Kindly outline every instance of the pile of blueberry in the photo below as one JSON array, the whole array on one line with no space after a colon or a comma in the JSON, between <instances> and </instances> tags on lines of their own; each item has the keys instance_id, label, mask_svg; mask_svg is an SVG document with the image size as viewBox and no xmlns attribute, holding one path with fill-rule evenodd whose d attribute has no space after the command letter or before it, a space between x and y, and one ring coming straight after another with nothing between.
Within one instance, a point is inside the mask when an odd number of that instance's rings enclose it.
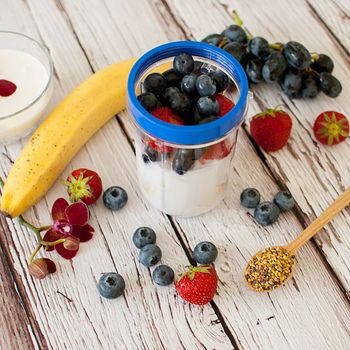
<instances>
[{"instance_id":1,"label":"pile of blueberry","mask_svg":"<svg viewBox=\"0 0 350 350\"><path fill-rule=\"evenodd\" d=\"M331 58L325 54L310 53L302 44L295 41L290 41L285 44L280 43L270 44L265 38L257 36L255 38L248 35L241 25L234 24L229 26L220 34L210 34L201 41L220 47L229 53L239 61L245 69L247 75L251 83L269 82L267 83L278 82L285 93L292 98L300 98L298 97L311 98L316 97L320 91L324 92L327 96L336 97L342 92L342 86L338 79L331 74L334 68L334 64Z\"/></svg>"},{"instance_id":2,"label":"pile of blueberry","mask_svg":"<svg viewBox=\"0 0 350 350\"><path fill-rule=\"evenodd\" d=\"M273 202L268 201L260 202L260 194L258 190L254 188L247 188L240 194L240 201L243 206L247 208L254 208L254 215L255 219L260 225L265 226L270 225L277 221L281 211L287 211L293 208L295 203L294 199L289 192L285 191L281 191L276 194L274 198Z\"/></svg>"},{"instance_id":3,"label":"pile of blueberry","mask_svg":"<svg viewBox=\"0 0 350 350\"><path fill-rule=\"evenodd\" d=\"M206 68L203 68L202 62L194 61L193 57L186 52L175 57L173 61L173 68L168 70L163 73L151 73L144 79L142 87L142 92L138 97L139 102L147 111L152 112L161 106L165 106L171 109L176 115L176 121L180 117L180 123L187 125L196 125L210 122L218 118L219 108L219 104L215 95L224 91L228 87L230 80L227 74L219 70L209 72ZM171 119L166 121L173 122Z\"/></svg>"}]
</instances>

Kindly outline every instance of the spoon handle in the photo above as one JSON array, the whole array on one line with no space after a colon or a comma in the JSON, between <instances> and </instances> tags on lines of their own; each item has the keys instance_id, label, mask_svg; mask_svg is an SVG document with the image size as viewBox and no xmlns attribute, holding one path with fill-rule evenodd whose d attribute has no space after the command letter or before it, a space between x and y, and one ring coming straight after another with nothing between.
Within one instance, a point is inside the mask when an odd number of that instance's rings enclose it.
<instances>
[{"instance_id":1,"label":"spoon handle","mask_svg":"<svg viewBox=\"0 0 350 350\"><path fill-rule=\"evenodd\" d=\"M343 209L350 204L350 187L342 194L317 218L313 222L293 241L285 247L293 256L299 248L300 248L321 229L328 223Z\"/></svg>"}]
</instances>

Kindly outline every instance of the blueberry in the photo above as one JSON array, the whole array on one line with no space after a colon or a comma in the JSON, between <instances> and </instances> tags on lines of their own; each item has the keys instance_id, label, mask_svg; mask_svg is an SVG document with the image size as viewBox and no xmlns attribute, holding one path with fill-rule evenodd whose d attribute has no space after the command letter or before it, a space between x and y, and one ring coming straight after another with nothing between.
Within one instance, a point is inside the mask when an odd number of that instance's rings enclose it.
<instances>
[{"instance_id":1,"label":"blueberry","mask_svg":"<svg viewBox=\"0 0 350 350\"><path fill-rule=\"evenodd\" d=\"M140 251L139 258L140 263L147 267L153 266L157 264L160 260L162 256L162 253L160 249L157 245L153 244L148 244L143 247L142 247Z\"/></svg>"},{"instance_id":2,"label":"blueberry","mask_svg":"<svg viewBox=\"0 0 350 350\"><path fill-rule=\"evenodd\" d=\"M147 93L143 93L137 97L141 105L148 111L149 111L157 107L158 103L158 99L157 98L154 94L150 92L145 92Z\"/></svg>"},{"instance_id":3,"label":"blueberry","mask_svg":"<svg viewBox=\"0 0 350 350\"><path fill-rule=\"evenodd\" d=\"M247 60L248 54L246 48L246 46L238 42L231 42L222 47L226 51L235 58L242 64Z\"/></svg>"},{"instance_id":4,"label":"blueberry","mask_svg":"<svg viewBox=\"0 0 350 350\"><path fill-rule=\"evenodd\" d=\"M311 63L312 57L311 59L311 55L309 52L303 45L299 43L294 41L290 41L284 45L283 52L284 55L288 63L293 67L299 70L303 70L309 67Z\"/></svg>"},{"instance_id":5,"label":"blueberry","mask_svg":"<svg viewBox=\"0 0 350 350\"><path fill-rule=\"evenodd\" d=\"M103 274L99 280L98 285L98 290L101 296L105 298L112 299L116 298L122 295L125 289L125 282L123 278L120 274L113 272L109 273L107 273Z\"/></svg>"},{"instance_id":6,"label":"blueberry","mask_svg":"<svg viewBox=\"0 0 350 350\"><path fill-rule=\"evenodd\" d=\"M216 257L217 259L218 251L216 247L213 243L206 241L202 242L201 242L196 245L193 251L193 257L196 262L200 264L211 264L215 261Z\"/></svg>"},{"instance_id":7,"label":"blueberry","mask_svg":"<svg viewBox=\"0 0 350 350\"><path fill-rule=\"evenodd\" d=\"M210 116L206 117L202 119L198 122L198 125L209 123L214 121L218 119L218 117L216 116Z\"/></svg>"},{"instance_id":8,"label":"blueberry","mask_svg":"<svg viewBox=\"0 0 350 350\"><path fill-rule=\"evenodd\" d=\"M109 209L114 211L118 210L122 208L126 205L128 198L127 192L122 188L118 186L113 186L104 191L103 196L103 202L105 206Z\"/></svg>"},{"instance_id":9,"label":"blueberry","mask_svg":"<svg viewBox=\"0 0 350 350\"><path fill-rule=\"evenodd\" d=\"M152 162L156 162L162 160L163 158L161 153L156 151L156 150L149 146L146 146L146 147L142 156L144 162L147 163L150 161Z\"/></svg>"},{"instance_id":10,"label":"blueberry","mask_svg":"<svg viewBox=\"0 0 350 350\"><path fill-rule=\"evenodd\" d=\"M222 35L226 37L230 41L244 44L247 43L247 36L245 32L240 26L236 25L231 25L225 29L222 33Z\"/></svg>"},{"instance_id":11,"label":"blueberry","mask_svg":"<svg viewBox=\"0 0 350 350\"><path fill-rule=\"evenodd\" d=\"M229 83L229 78L227 74L219 70L216 71L210 74L210 75L216 86L216 93L222 92L223 91L228 87Z\"/></svg>"},{"instance_id":12,"label":"blueberry","mask_svg":"<svg viewBox=\"0 0 350 350\"><path fill-rule=\"evenodd\" d=\"M146 92L151 92L157 95L161 94L165 89L167 86L167 81L163 75L159 73L150 73L145 79L143 83L144 88Z\"/></svg>"},{"instance_id":13,"label":"blueberry","mask_svg":"<svg viewBox=\"0 0 350 350\"><path fill-rule=\"evenodd\" d=\"M209 35L203 39L202 38L202 42L203 42L207 43L211 45L218 46L221 41L223 40L223 36L220 34L211 34Z\"/></svg>"},{"instance_id":14,"label":"blueberry","mask_svg":"<svg viewBox=\"0 0 350 350\"><path fill-rule=\"evenodd\" d=\"M302 82L302 76L299 70L291 68L289 68L283 77L282 86L283 91L290 97L292 98L296 98L300 96L301 92Z\"/></svg>"},{"instance_id":15,"label":"blueberry","mask_svg":"<svg viewBox=\"0 0 350 350\"><path fill-rule=\"evenodd\" d=\"M262 75L265 81L270 82L277 81L282 75L286 69L287 67L287 63L285 59L282 54L277 52L273 52L268 58L265 62L262 69Z\"/></svg>"},{"instance_id":16,"label":"blueberry","mask_svg":"<svg viewBox=\"0 0 350 350\"><path fill-rule=\"evenodd\" d=\"M167 82L167 86L172 86L179 87L181 82L181 76L177 75L174 69L169 69L163 73L163 75L165 78Z\"/></svg>"},{"instance_id":17,"label":"blueberry","mask_svg":"<svg viewBox=\"0 0 350 350\"><path fill-rule=\"evenodd\" d=\"M247 189L243 190L240 196L240 201L243 206L247 208L254 208L259 204L260 200L260 194L258 190L254 188L245 188Z\"/></svg>"},{"instance_id":18,"label":"blueberry","mask_svg":"<svg viewBox=\"0 0 350 350\"><path fill-rule=\"evenodd\" d=\"M277 193L274 198L274 203L278 206L281 211L286 211L291 210L294 206L295 202L294 199L289 192L285 191L281 191Z\"/></svg>"},{"instance_id":19,"label":"blueberry","mask_svg":"<svg viewBox=\"0 0 350 350\"><path fill-rule=\"evenodd\" d=\"M166 265L161 265L157 267L153 271L152 275L153 281L157 284L161 286L166 286L170 284L174 281L174 272L172 268Z\"/></svg>"},{"instance_id":20,"label":"blueberry","mask_svg":"<svg viewBox=\"0 0 350 350\"><path fill-rule=\"evenodd\" d=\"M190 74L185 76L184 76L181 82L181 91L182 91L188 94L193 94L196 90L196 84L197 76L194 74Z\"/></svg>"},{"instance_id":21,"label":"blueberry","mask_svg":"<svg viewBox=\"0 0 350 350\"><path fill-rule=\"evenodd\" d=\"M134 232L133 237L133 242L137 248L141 249L143 247L148 244L152 244L156 242L156 236L155 232L152 228L146 227L140 227Z\"/></svg>"},{"instance_id":22,"label":"blueberry","mask_svg":"<svg viewBox=\"0 0 350 350\"><path fill-rule=\"evenodd\" d=\"M218 102L215 98L207 97L202 97L198 99L197 103L197 107L200 114L205 115L214 115L218 113L219 111L219 106Z\"/></svg>"},{"instance_id":23,"label":"blueberry","mask_svg":"<svg viewBox=\"0 0 350 350\"><path fill-rule=\"evenodd\" d=\"M338 79L335 77L330 73L326 72L322 72L319 76L319 84L320 90L330 97L336 97L340 94L342 90L342 86Z\"/></svg>"},{"instance_id":24,"label":"blueberry","mask_svg":"<svg viewBox=\"0 0 350 350\"><path fill-rule=\"evenodd\" d=\"M256 59L253 59L248 62L246 66L246 72L247 76L251 82L256 83L262 82L263 80L262 71L263 63L260 61Z\"/></svg>"},{"instance_id":25,"label":"blueberry","mask_svg":"<svg viewBox=\"0 0 350 350\"><path fill-rule=\"evenodd\" d=\"M162 98L165 104L170 105L170 102L175 95L181 92L180 91L177 87L172 86L165 89L162 95Z\"/></svg>"},{"instance_id":26,"label":"blueberry","mask_svg":"<svg viewBox=\"0 0 350 350\"><path fill-rule=\"evenodd\" d=\"M194 61L191 55L190 55L186 53L182 53L184 54L177 55L174 59L173 63L173 67L176 73L181 76L184 76L191 73L193 71L194 67Z\"/></svg>"},{"instance_id":27,"label":"blueberry","mask_svg":"<svg viewBox=\"0 0 350 350\"><path fill-rule=\"evenodd\" d=\"M216 86L214 82L210 76L209 75L205 75L203 74L198 77L196 81L196 88L199 95L204 97L205 96L211 96L215 94L216 90Z\"/></svg>"},{"instance_id":28,"label":"blueberry","mask_svg":"<svg viewBox=\"0 0 350 350\"><path fill-rule=\"evenodd\" d=\"M195 151L192 149L183 149L181 148L176 151L172 164L172 168L176 173L180 175L184 175L187 171L191 169L194 164L195 160Z\"/></svg>"},{"instance_id":29,"label":"blueberry","mask_svg":"<svg viewBox=\"0 0 350 350\"><path fill-rule=\"evenodd\" d=\"M269 51L269 45L268 41L264 38L260 37L254 37L249 41L248 46L248 47L251 53L258 58L263 58Z\"/></svg>"},{"instance_id":30,"label":"blueberry","mask_svg":"<svg viewBox=\"0 0 350 350\"><path fill-rule=\"evenodd\" d=\"M261 203L256 207L254 212L254 216L256 220L260 225L265 226L270 225L277 221L278 218L281 210L279 208L275 203L267 201Z\"/></svg>"},{"instance_id":31,"label":"blueberry","mask_svg":"<svg viewBox=\"0 0 350 350\"><path fill-rule=\"evenodd\" d=\"M317 59L312 63L310 67L315 71L319 73L325 72L332 73L334 66L333 60L327 55L323 54L319 54Z\"/></svg>"},{"instance_id":32,"label":"blueberry","mask_svg":"<svg viewBox=\"0 0 350 350\"><path fill-rule=\"evenodd\" d=\"M192 108L192 102L191 98L185 93L181 92L180 93L173 95L170 100L170 107L177 113L182 115L190 113Z\"/></svg>"}]
</instances>

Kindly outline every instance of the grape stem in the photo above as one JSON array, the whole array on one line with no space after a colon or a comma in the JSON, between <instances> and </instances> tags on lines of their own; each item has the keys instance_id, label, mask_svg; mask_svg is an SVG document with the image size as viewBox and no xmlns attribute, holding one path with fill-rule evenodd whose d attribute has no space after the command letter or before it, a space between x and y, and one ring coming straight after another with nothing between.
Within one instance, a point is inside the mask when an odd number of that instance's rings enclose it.
<instances>
[{"instance_id":1,"label":"grape stem","mask_svg":"<svg viewBox=\"0 0 350 350\"><path fill-rule=\"evenodd\" d=\"M231 14L232 20L233 18L234 23L240 27L246 32L248 41L252 39L253 37L253 36L249 30L245 27L242 20L239 16L236 10L233 10Z\"/></svg>"}]
</instances>

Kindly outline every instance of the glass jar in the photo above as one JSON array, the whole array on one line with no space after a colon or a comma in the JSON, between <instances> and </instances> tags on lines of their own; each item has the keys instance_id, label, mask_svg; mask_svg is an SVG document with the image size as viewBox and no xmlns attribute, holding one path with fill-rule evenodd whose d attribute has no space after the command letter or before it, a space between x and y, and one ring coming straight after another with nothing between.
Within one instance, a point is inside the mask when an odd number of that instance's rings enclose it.
<instances>
[{"instance_id":1,"label":"glass jar","mask_svg":"<svg viewBox=\"0 0 350 350\"><path fill-rule=\"evenodd\" d=\"M128 100L130 112L133 116L136 127L135 143L137 168L139 185L145 199L155 207L165 213L171 215L186 217L199 215L209 211L218 205L223 199L225 195L229 177L231 161L234 153L238 130L244 119L247 107L248 85L247 78L243 69L237 60L222 49L204 43L185 41L169 43L155 48L142 56L135 64L130 73L128 83ZM201 73L211 72L219 69L227 74L231 81L230 86L222 93L232 100L235 105L228 113L216 120L205 124L193 125L176 125L165 122L155 117L144 109L136 98L143 91L143 81L152 71L161 73L171 68L174 57L182 53L188 53L193 57Z\"/></svg>"}]
</instances>

